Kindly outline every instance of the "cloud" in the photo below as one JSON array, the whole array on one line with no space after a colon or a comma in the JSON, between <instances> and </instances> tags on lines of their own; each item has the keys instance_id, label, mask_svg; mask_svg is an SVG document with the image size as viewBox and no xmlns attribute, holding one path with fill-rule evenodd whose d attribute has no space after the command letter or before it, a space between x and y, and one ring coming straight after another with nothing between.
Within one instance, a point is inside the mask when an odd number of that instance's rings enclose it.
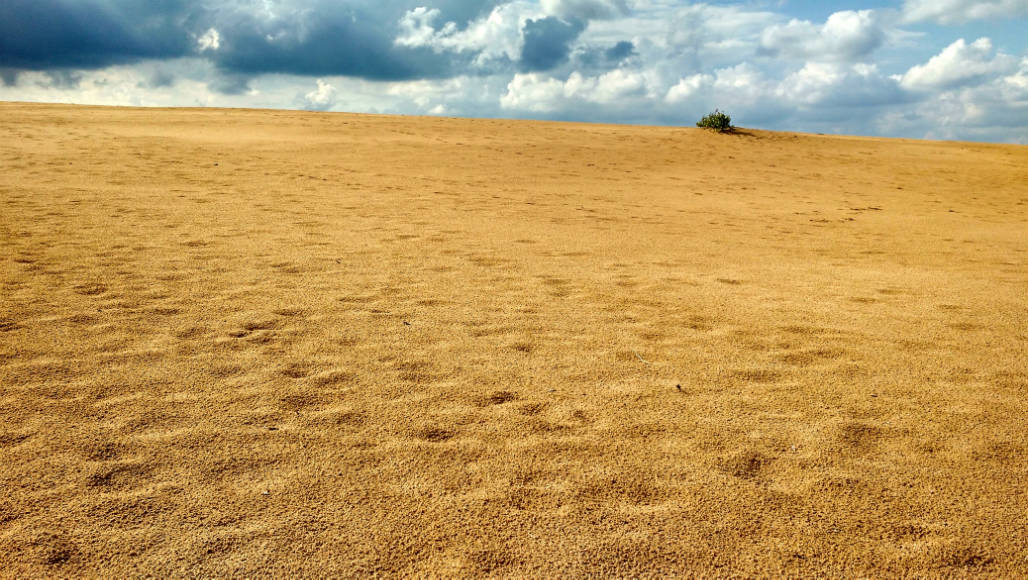
<instances>
[{"instance_id":1,"label":"cloud","mask_svg":"<svg viewBox=\"0 0 1028 580\"><path fill-rule=\"evenodd\" d=\"M147 58L174 58L192 52L192 38L182 25L191 9L188 2L181 0L169 0L162 2L121 2L98 0L84 0L73 2L58 0L4 0L0 5L0 62L9 67L30 70L69 67L90 69ZM131 18L127 18L127 7L131 4Z\"/></svg>"},{"instance_id":2,"label":"cloud","mask_svg":"<svg viewBox=\"0 0 1028 580\"><path fill-rule=\"evenodd\" d=\"M646 98L648 92L647 79L644 73L618 69L596 76L588 77L576 72L570 74L566 80L562 81L551 76L538 73L516 74L507 86L507 91L500 99L500 104L503 109L542 112L552 112L577 106L584 103L591 104L624 104Z\"/></svg>"},{"instance_id":3,"label":"cloud","mask_svg":"<svg viewBox=\"0 0 1028 580\"><path fill-rule=\"evenodd\" d=\"M715 78L713 75L705 74L697 74L684 78L680 79L679 82L670 88L665 95L664 100L668 103L674 104L683 102L700 93L701 90L707 89L713 85Z\"/></svg>"},{"instance_id":4,"label":"cloud","mask_svg":"<svg viewBox=\"0 0 1028 580\"><path fill-rule=\"evenodd\" d=\"M44 70L55 68L96 68L151 59L170 59L202 55L230 73L253 75L269 73L287 73L317 76L332 74L384 80L449 77L464 63L429 51L394 44L398 19L417 0L385 0L376 4L355 0L281 0L258 2L243 0L220 2L205 0L6 0L0 3L0 62L11 69ZM441 0L439 13L445 16L477 17L481 9L495 3L466 0Z\"/></svg>"},{"instance_id":5,"label":"cloud","mask_svg":"<svg viewBox=\"0 0 1028 580\"><path fill-rule=\"evenodd\" d=\"M480 68L487 68L498 63L510 63L519 59L523 48L522 29L527 21L540 15L539 8L530 2L516 1L496 6L486 15L467 23L463 28L454 20L437 27L436 22L442 15L441 10L419 7L406 12L398 22L399 32L394 41L395 46L428 49L435 53L467 54L473 57L467 64Z\"/></svg>"},{"instance_id":6,"label":"cloud","mask_svg":"<svg viewBox=\"0 0 1028 580\"><path fill-rule=\"evenodd\" d=\"M617 69L593 76L587 76L577 72L570 73L565 80L537 73L516 74L507 86L507 93L499 100L503 109L535 111L554 111L574 108L583 104L622 107L631 107L641 102L652 101L657 91L653 84L655 79L646 71Z\"/></svg>"},{"instance_id":7,"label":"cloud","mask_svg":"<svg viewBox=\"0 0 1028 580\"><path fill-rule=\"evenodd\" d=\"M137 106L203 106L211 104L205 83L186 79L181 75L175 84L154 89L149 84L155 72L154 66L116 65L99 69L76 70L74 83L68 83L66 79L54 78L53 71L23 71L19 73L17 86L0 88L0 99L11 100ZM192 62L182 68L196 70L205 67L202 62Z\"/></svg>"},{"instance_id":8,"label":"cloud","mask_svg":"<svg viewBox=\"0 0 1028 580\"><path fill-rule=\"evenodd\" d=\"M593 74L616 67L645 67L661 77L670 87L685 73L707 72L751 59L759 47L760 33L768 27L786 21L781 15L768 11L756 10L740 4L731 5L694 4L662 0L637 0L629 4L627 12L612 19L591 20L572 48L572 64L584 73ZM608 57L602 53L619 44L626 50L631 42L631 53L624 58Z\"/></svg>"},{"instance_id":9,"label":"cloud","mask_svg":"<svg viewBox=\"0 0 1028 580\"><path fill-rule=\"evenodd\" d=\"M219 35L219 49L209 53L212 61L225 70L242 74L288 73L311 76L337 75L382 80L398 80L449 76L453 70L453 60L428 51L394 44L395 20L383 20L383 13L373 11L366 4L351 2L333 5L324 0L284 13L239 10L237 5L228 5L213 15Z\"/></svg>"},{"instance_id":10,"label":"cloud","mask_svg":"<svg viewBox=\"0 0 1028 580\"><path fill-rule=\"evenodd\" d=\"M932 21L941 24L948 25L959 24L974 20L1010 18L1022 18L1028 16L1028 0L905 0L903 7L903 14L907 22Z\"/></svg>"},{"instance_id":11,"label":"cloud","mask_svg":"<svg viewBox=\"0 0 1028 580\"><path fill-rule=\"evenodd\" d=\"M629 10L626 0L541 0L541 6L548 15L554 15L566 20L582 20L605 19L613 18L627 14Z\"/></svg>"},{"instance_id":12,"label":"cloud","mask_svg":"<svg viewBox=\"0 0 1028 580\"><path fill-rule=\"evenodd\" d=\"M555 110L559 107L564 96L565 83L553 78L536 73L521 74L517 73L507 85L507 92L500 99L500 106L505 109L514 109L538 112L549 112Z\"/></svg>"},{"instance_id":13,"label":"cloud","mask_svg":"<svg viewBox=\"0 0 1028 580\"><path fill-rule=\"evenodd\" d=\"M798 130L1018 140L1028 134L1028 67L1024 44L1002 35L1004 50L997 50L988 39L954 42L933 57L915 57L908 40L917 34L919 46L938 42L946 30L933 26L901 28L915 22L958 23L981 18L1016 18L1026 15L1025 0L904 2L901 9L844 10L817 22L794 17L796 3L765 0L729 3L699 3L659 0L341 0L0 0L0 99L116 104L278 107L489 117L504 116L573 120L690 125L715 107L726 108L740 125Z\"/></svg>"},{"instance_id":14,"label":"cloud","mask_svg":"<svg viewBox=\"0 0 1028 580\"><path fill-rule=\"evenodd\" d=\"M0 67L0 85L13 87L13 86L17 85L19 72L18 70L12 68Z\"/></svg>"},{"instance_id":15,"label":"cloud","mask_svg":"<svg viewBox=\"0 0 1028 580\"><path fill-rule=\"evenodd\" d=\"M1021 60L1017 71L1010 75L1001 80L1010 92L1011 100L1019 103L1028 106L1028 56Z\"/></svg>"},{"instance_id":16,"label":"cloud","mask_svg":"<svg viewBox=\"0 0 1028 580\"><path fill-rule=\"evenodd\" d=\"M1016 65L1016 61L1010 56L1000 53L993 56L993 46L989 38L980 38L968 45L964 39L958 39L924 64L911 67L900 79L901 85L906 89L916 91L949 89L980 82L986 78L1012 71Z\"/></svg>"},{"instance_id":17,"label":"cloud","mask_svg":"<svg viewBox=\"0 0 1028 580\"><path fill-rule=\"evenodd\" d=\"M73 89L79 86L83 78L83 74L78 71L66 69L56 69L43 72L45 80L40 81L51 87L66 89Z\"/></svg>"},{"instance_id":18,"label":"cloud","mask_svg":"<svg viewBox=\"0 0 1028 580\"><path fill-rule=\"evenodd\" d=\"M669 86L664 83L660 74L654 69L617 69L591 77L573 71L565 80L540 73L517 74L507 87L507 92L500 98L502 109L513 114L529 113L559 119L584 119L626 122L653 123L655 119L662 123L691 125L702 114L718 106L738 114L737 119L759 124L773 119L784 120L783 101L776 93L777 83L751 63L741 63L735 66L686 77Z\"/></svg>"},{"instance_id":19,"label":"cloud","mask_svg":"<svg viewBox=\"0 0 1028 580\"><path fill-rule=\"evenodd\" d=\"M547 70L567 61L570 50L570 44L575 40L585 27L584 21L574 20L567 22L555 17L547 17L536 20L527 19L522 30L523 34L523 44L520 56L521 69L529 71L538 71Z\"/></svg>"},{"instance_id":20,"label":"cloud","mask_svg":"<svg viewBox=\"0 0 1028 580\"><path fill-rule=\"evenodd\" d=\"M656 47L675 52L685 52L702 57L725 58L736 61L751 56L758 43L760 32L782 20L782 16L770 12L749 10L741 6L721 6L702 4L694 4L676 8L670 11L656 10L646 14L647 27L639 32L638 38L648 38Z\"/></svg>"},{"instance_id":21,"label":"cloud","mask_svg":"<svg viewBox=\"0 0 1028 580\"><path fill-rule=\"evenodd\" d=\"M806 107L836 107L861 108L900 103L909 100L896 80L883 75L875 65L808 62L803 68L785 77L779 84L775 94L784 101Z\"/></svg>"},{"instance_id":22,"label":"cloud","mask_svg":"<svg viewBox=\"0 0 1028 580\"><path fill-rule=\"evenodd\" d=\"M823 25L818 26L809 21L794 19L783 25L776 25L769 28L762 34L760 42L761 49L769 55L782 56L799 59L838 60L852 62L864 59L881 46L885 38L885 32L875 12L871 10L843 11L831 14Z\"/></svg>"},{"instance_id":23,"label":"cloud","mask_svg":"<svg viewBox=\"0 0 1028 580\"><path fill-rule=\"evenodd\" d=\"M316 88L303 96L303 108L308 110L323 111L330 109L335 105L337 95L337 91L335 87L322 79L316 79Z\"/></svg>"},{"instance_id":24,"label":"cloud","mask_svg":"<svg viewBox=\"0 0 1028 580\"><path fill-rule=\"evenodd\" d=\"M399 46L416 47L431 47L437 51L454 48L460 50L460 45L448 42L458 30L455 22L449 22L441 29L437 30L433 23L442 13L437 9L432 9L422 6L409 11L400 19L399 24L401 32L393 42Z\"/></svg>"},{"instance_id":25,"label":"cloud","mask_svg":"<svg viewBox=\"0 0 1028 580\"><path fill-rule=\"evenodd\" d=\"M720 69L715 72L714 89L725 95L726 99L738 103L753 102L772 92L773 82L756 66L748 62L744 62L732 67Z\"/></svg>"},{"instance_id":26,"label":"cloud","mask_svg":"<svg viewBox=\"0 0 1028 580\"><path fill-rule=\"evenodd\" d=\"M170 87L174 85L176 79L173 73L166 69L161 68L152 73L147 80L141 82L137 84L141 88L153 89Z\"/></svg>"},{"instance_id":27,"label":"cloud","mask_svg":"<svg viewBox=\"0 0 1028 580\"><path fill-rule=\"evenodd\" d=\"M875 120L872 126L877 134L892 136L912 136L917 138L999 141L1028 145L1028 62L1027 58L1014 73L977 86L968 86L936 94L928 94L918 107L900 108L887 111Z\"/></svg>"},{"instance_id":28,"label":"cloud","mask_svg":"<svg viewBox=\"0 0 1028 580\"><path fill-rule=\"evenodd\" d=\"M651 77L644 71L635 71L624 69L616 69L599 76L595 90L589 98L594 102L606 104L616 102L623 99L640 98L652 99Z\"/></svg>"},{"instance_id":29,"label":"cloud","mask_svg":"<svg viewBox=\"0 0 1028 580\"><path fill-rule=\"evenodd\" d=\"M456 109L466 115L495 110L498 91L494 86L495 82L481 77L460 76L451 79L410 81L390 84L387 90L388 95L400 99L402 110L422 114L439 114L451 112L451 102L455 105Z\"/></svg>"},{"instance_id":30,"label":"cloud","mask_svg":"<svg viewBox=\"0 0 1028 580\"><path fill-rule=\"evenodd\" d=\"M491 70L514 63L524 72L548 70L567 61L571 50L571 45L585 28L585 21L572 18L567 20L553 16L544 16L536 3L516 1L497 6L487 15L468 23L463 28L452 20L439 24L441 10L422 6L408 11L398 20L399 33L393 43L399 47L428 49L437 54L467 54L470 58L468 64L481 69Z\"/></svg>"},{"instance_id":31,"label":"cloud","mask_svg":"<svg viewBox=\"0 0 1028 580\"><path fill-rule=\"evenodd\" d=\"M618 69L595 77L586 77L577 72L571 73L565 81L535 73L517 74L507 87L507 92L500 100L501 106L506 109L545 112L555 111L575 106L579 103L601 104L620 103L646 95L646 78L640 73Z\"/></svg>"},{"instance_id":32,"label":"cloud","mask_svg":"<svg viewBox=\"0 0 1028 580\"><path fill-rule=\"evenodd\" d=\"M642 63L634 42L626 40L619 41L613 44L602 44L596 45L579 41L574 44L569 55L569 62L560 68L581 73L587 75L594 75L618 68L638 68Z\"/></svg>"},{"instance_id":33,"label":"cloud","mask_svg":"<svg viewBox=\"0 0 1028 580\"><path fill-rule=\"evenodd\" d=\"M218 50L220 47L220 33L214 28L209 28L206 32L197 39L197 44L201 52L208 50Z\"/></svg>"},{"instance_id":34,"label":"cloud","mask_svg":"<svg viewBox=\"0 0 1028 580\"><path fill-rule=\"evenodd\" d=\"M888 112L877 125L880 135L911 136L934 139L945 139L1001 141L1028 145L1028 56L1003 67L1004 72L990 74L975 81L962 83L944 90L921 92L919 106L907 109L900 109Z\"/></svg>"},{"instance_id":35,"label":"cloud","mask_svg":"<svg viewBox=\"0 0 1028 580\"><path fill-rule=\"evenodd\" d=\"M618 41L615 45L604 51L604 55L607 60L616 62L627 58L636 54L635 49L635 45L629 41Z\"/></svg>"},{"instance_id":36,"label":"cloud","mask_svg":"<svg viewBox=\"0 0 1028 580\"><path fill-rule=\"evenodd\" d=\"M250 75L236 73L220 70L215 74L208 77L207 86L212 90L218 93L228 95L241 95L250 93L252 89L250 85L252 78Z\"/></svg>"}]
</instances>

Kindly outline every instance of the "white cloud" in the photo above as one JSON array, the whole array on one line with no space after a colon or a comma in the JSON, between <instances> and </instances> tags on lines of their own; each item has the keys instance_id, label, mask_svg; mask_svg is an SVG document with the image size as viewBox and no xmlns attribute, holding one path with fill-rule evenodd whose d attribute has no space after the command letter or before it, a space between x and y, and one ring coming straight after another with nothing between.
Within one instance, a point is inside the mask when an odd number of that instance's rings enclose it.
<instances>
[{"instance_id":1,"label":"white cloud","mask_svg":"<svg viewBox=\"0 0 1028 580\"><path fill-rule=\"evenodd\" d=\"M875 133L886 136L899 136L932 139L983 140L1028 144L1028 102L1011 102L1003 93L1003 87L1001 81L977 87L969 87L936 95L932 95L917 108L890 110L881 115L873 125Z\"/></svg>"},{"instance_id":2,"label":"white cloud","mask_svg":"<svg viewBox=\"0 0 1028 580\"><path fill-rule=\"evenodd\" d=\"M440 9L431 9L422 6L412 9L405 13L398 23L402 33L395 40L395 44L402 46L415 47L431 46L440 50L442 46L435 46L439 37L451 36L456 30L456 24L452 22L446 24L442 29L438 30L434 27L434 22L441 14Z\"/></svg>"},{"instance_id":3,"label":"white cloud","mask_svg":"<svg viewBox=\"0 0 1028 580\"><path fill-rule=\"evenodd\" d=\"M616 69L597 76L585 76L578 72L572 72L565 81L536 73L526 74L516 74L507 87L507 91L500 99L501 106L506 109L522 110L542 112L550 112L575 106L580 103L595 105L624 105L642 100L651 100L652 94L647 74L643 71L633 71L622 69Z\"/></svg>"},{"instance_id":4,"label":"white cloud","mask_svg":"<svg viewBox=\"0 0 1028 580\"><path fill-rule=\"evenodd\" d=\"M772 92L774 83L766 77L762 71L748 62L743 62L738 65L718 70L715 74L714 89L725 94L726 97L738 103L755 101Z\"/></svg>"},{"instance_id":5,"label":"white cloud","mask_svg":"<svg viewBox=\"0 0 1028 580\"><path fill-rule=\"evenodd\" d=\"M209 50L213 50L215 51L219 49L221 45L221 40L219 32L214 28L209 28L206 32L197 39L198 46L201 52Z\"/></svg>"},{"instance_id":6,"label":"white cloud","mask_svg":"<svg viewBox=\"0 0 1028 580\"><path fill-rule=\"evenodd\" d=\"M903 8L903 15L908 22L931 21L947 25L957 24L975 20L1024 17L1028 16L1028 0L905 0Z\"/></svg>"},{"instance_id":7,"label":"white cloud","mask_svg":"<svg viewBox=\"0 0 1028 580\"><path fill-rule=\"evenodd\" d=\"M802 106L865 107L897 103L906 100L897 81L882 74L877 66L862 63L854 64L807 62L803 68L788 75L780 82L775 93L787 103Z\"/></svg>"},{"instance_id":8,"label":"white cloud","mask_svg":"<svg viewBox=\"0 0 1028 580\"><path fill-rule=\"evenodd\" d=\"M477 53L475 65L484 65L491 61L505 58L513 62L519 58L523 43L521 32L526 20L543 15L539 7L533 3L522 0L496 6L487 16L471 22L463 30L454 22L448 22L437 28L435 22L441 14L440 10L421 7L408 11L399 21L401 33L394 41L396 45L414 48L427 47L438 53L445 52L468 52Z\"/></svg>"},{"instance_id":9,"label":"white cloud","mask_svg":"<svg viewBox=\"0 0 1028 580\"><path fill-rule=\"evenodd\" d=\"M556 110L564 98L565 90L565 83L554 78L535 73L522 74L518 72L507 85L507 92L500 99L501 108L541 112L548 112Z\"/></svg>"},{"instance_id":10,"label":"white cloud","mask_svg":"<svg viewBox=\"0 0 1028 580\"><path fill-rule=\"evenodd\" d=\"M715 6L704 4L694 4L675 8L671 11L659 10L653 13L650 18L661 24L665 30L668 46L695 46L699 44L708 44L721 45L737 43L748 44L757 36L757 32L772 24L781 20L780 16L770 12L754 11L735 6Z\"/></svg>"},{"instance_id":11,"label":"white cloud","mask_svg":"<svg viewBox=\"0 0 1028 580\"><path fill-rule=\"evenodd\" d=\"M584 95L587 100L597 103L612 103L634 97L644 97L648 95L646 75L642 72L632 71L621 69L615 69L599 76L596 80L594 89Z\"/></svg>"},{"instance_id":12,"label":"white cloud","mask_svg":"<svg viewBox=\"0 0 1028 580\"><path fill-rule=\"evenodd\" d=\"M1028 57L1024 57L1015 73L1002 79L1003 84L1010 92L1011 99L1015 99L1018 101L1025 101L1024 104L1028 104Z\"/></svg>"},{"instance_id":13,"label":"white cloud","mask_svg":"<svg viewBox=\"0 0 1028 580\"><path fill-rule=\"evenodd\" d=\"M322 79L317 79L315 89L305 94L303 99L304 108L310 110L317 110L322 111L330 109L336 103L337 90L334 86Z\"/></svg>"},{"instance_id":14,"label":"white cloud","mask_svg":"<svg viewBox=\"0 0 1028 580\"><path fill-rule=\"evenodd\" d=\"M648 15L651 30L641 31L640 37L651 41L657 50L648 52L647 59L662 58L658 51L666 51L667 55L680 55L695 64L710 66L721 66L749 58L757 48L761 31L780 22L782 16L769 12L754 11L735 6L714 6L703 4L677 7L667 11L655 11Z\"/></svg>"},{"instance_id":15,"label":"white cloud","mask_svg":"<svg viewBox=\"0 0 1028 580\"><path fill-rule=\"evenodd\" d=\"M1028 144L1028 58L1024 58L1008 73L978 82L949 89L921 93L916 107L898 107L885 111L872 125L878 135L936 139L981 140Z\"/></svg>"},{"instance_id":16,"label":"white cloud","mask_svg":"<svg viewBox=\"0 0 1028 580\"><path fill-rule=\"evenodd\" d=\"M993 46L989 38L981 38L968 45L964 39L958 39L925 64L912 66L899 80L905 89L918 91L927 90L949 89L978 82L988 77L1000 75L1012 71L1016 66L1016 61L1011 57L1002 53L993 56Z\"/></svg>"},{"instance_id":17,"label":"white cloud","mask_svg":"<svg viewBox=\"0 0 1028 580\"><path fill-rule=\"evenodd\" d=\"M686 4L672 0L637 0L627 15L614 19L592 21L579 38L581 44L595 46L611 46L620 41L632 41L639 61L648 65L666 77L669 83L677 82L684 72L698 72L735 64L751 57L758 47L761 32L768 27L785 21L781 15L772 12L751 10L738 6L716 6L705 4Z\"/></svg>"},{"instance_id":18,"label":"white cloud","mask_svg":"<svg viewBox=\"0 0 1028 580\"><path fill-rule=\"evenodd\" d=\"M780 78L769 77L763 71L748 63L718 70L713 74L697 74L682 78L668 90L663 100L667 104L701 103L739 110L746 114L738 117L765 116L774 111L789 111L793 114L820 107L839 108L870 108L893 104L907 100L896 81L884 75L875 65L814 62L806 62L803 67L786 74Z\"/></svg>"},{"instance_id":19,"label":"white cloud","mask_svg":"<svg viewBox=\"0 0 1028 580\"><path fill-rule=\"evenodd\" d=\"M655 116L674 120L690 116L706 107L721 106L755 111L763 109L761 116L778 109L780 100L776 93L776 83L751 64L743 63L736 66L720 69L711 74L697 74L679 80L672 86L661 82L661 76L651 69L617 69L595 76L585 76L578 72L571 73L566 80L539 74L517 74L507 87L507 91L499 100L505 110L546 113L557 113L576 118L585 111L612 111L626 119L644 119Z\"/></svg>"},{"instance_id":20,"label":"white cloud","mask_svg":"<svg viewBox=\"0 0 1028 580\"><path fill-rule=\"evenodd\" d=\"M129 106L217 106L221 95L211 89L210 81L218 75L207 63L198 59L183 59L175 61L146 62L135 65L119 65L76 73L73 84L45 72L25 71L19 74L17 85L7 86L0 85L0 100L17 101L51 102ZM167 76L155 83L155 77Z\"/></svg>"},{"instance_id":21,"label":"white cloud","mask_svg":"<svg viewBox=\"0 0 1028 580\"><path fill-rule=\"evenodd\" d=\"M860 11L842 11L831 14L824 24L820 26L805 20L791 20L787 24L773 26L765 30L761 37L760 45L763 50L773 54L802 59L855 61L865 58L882 44L886 36L885 31L876 13L870 9Z\"/></svg>"},{"instance_id":22,"label":"white cloud","mask_svg":"<svg viewBox=\"0 0 1028 580\"><path fill-rule=\"evenodd\" d=\"M458 111L465 111L465 115L478 108L478 103L484 100L492 100L494 108L499 94L490 78L462 76L450 79L406 81L405 82L389 83L383 87L386 94L399 100L405 110L412 113L439 114L454 112L451 103L457 103Z\"/></svg>"},{"instance_id":23,"label":"white cloud","mask_svg":"<svg viewBox=\"0 0 1028 580\"><path fill-rule=\"evenodd\" d=\"M711 86L715 79L712 75L704 74L697 74L683 78L668 90L664 99L668 103L680 103L699 93L701 89Z\"/></svg>"}]
</instances>

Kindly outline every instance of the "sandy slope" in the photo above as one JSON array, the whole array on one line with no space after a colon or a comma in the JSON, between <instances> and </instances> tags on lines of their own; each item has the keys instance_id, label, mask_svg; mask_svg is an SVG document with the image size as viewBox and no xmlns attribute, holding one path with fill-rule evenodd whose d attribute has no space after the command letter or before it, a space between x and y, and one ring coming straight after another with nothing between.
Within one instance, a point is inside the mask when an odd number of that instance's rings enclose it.
<instances>
[{"instance_id":1,"label":"sandy slope","mask_svg":"<svg viewBox=\"0 0 1028 580\"><path fill-rule=\"evenodd\" d=\"M0 103L0 576L354 574L533 575L895 575L1028 574L1028 301L1028 148L750 132L728 137L687 129L226 110L141 110Z\"/></svg>"}]
</instances>

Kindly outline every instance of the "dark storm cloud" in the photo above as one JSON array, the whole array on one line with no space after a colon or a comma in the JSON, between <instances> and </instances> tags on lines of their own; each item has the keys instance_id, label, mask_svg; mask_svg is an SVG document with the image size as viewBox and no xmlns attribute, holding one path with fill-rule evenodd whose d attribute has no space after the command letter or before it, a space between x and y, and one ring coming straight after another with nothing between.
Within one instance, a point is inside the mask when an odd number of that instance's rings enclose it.
<instances>
[{"instance_id":1,"label":"dark storm cloud","mask_svg":"<svg viewBox=\"0 0 1028 580\"><path fill-rule=\"evenodd\" d=\"M629 41L621 41L605 51L604 56L611 61L620 61L631 56L635 55L635 47L633 43Z\"/></svg>"},{"instance_id":2,"label":"dark storm cloud","mask_svg":"<svg viewBox=\"0 0 1028 580\"><path fill-rule=\"evenodd\" d=\"M619 41L613 45L601 46L577 46L571 56L571 68L585 75L597 75L625 65L629 59L639 59L634 43L627 41Z\"/></svg>"},{"instance_id":3,"label":"dark storm cloud","mask_svg":"<svg viewBox=\"0 0 1028 580\"><path fill-rule=\"evenodd\" d=\"M262 19L256 15L236 12L219 15L217 27L221 37L221 49L210 52L210 58L223 69L243 74L282 73L305 75L340 75L385 80L440 77L448 74L451 60L446 56L426 50L394 46L395 21L383 20L380 16L361 9L340 7L333 10L322 9L304 10L272 19Z\"/></svg>"},{"instance_id":4,"label":"dark storm cloud","mask_svg":"<svg viewBox=\"0 0 1028 580\"><path fill-rule=\"evenodd\" d=\"M535 20L527 20L524 25L522 33L524 42L520 62L523 70L530 71L541 71L550 69L564 62L568 59L571 44L585 28L585 22L578 20L564 21L555 17L548 17Z\"/></svg>"},{"instance_id":5,"label":"dark storm cloud","mask_svg":"<svg viewBox=\"0 0 1028 580\"><path fill-rule=\"evenodd\" d=\"M164 88L172 86L174 84L175 78L171 72L166 70L156 70L145 83L141 83L141 86L145 86L147 88Z\"/></svg>"},{"instance_id":6,"label":"dark storm cloud","mask_svg":"<svg viewBox=\"0 0 1028 580\"><path fill-rule=\"evenodd\" d=\"M1 0L0 5L0 69L44 70L73 68L86 69L150 59L166 59L187 56L203 56L227 73L245 75L273 72L306 75L339 75L392 80L445 77L453 73L464 57L436 54L430 50L396 46L397 22L406 11L424 2L416 0L385 0L375 3L356 0L306 2L282 0L267 3L188 0ZM489 11L497 1L444 0L436 5L446 20L464 23ZM196 40L211 28L218 30L219 47L202 51ZM4 83L13 77L4 74Z\"/></svg>"},{"instance_id":7,"label":"dark storm cloud","mask_svg":"<svg viewBox=\"0 0 1028 580\"><path fill-rule=\"evenodd\" d=\"M48 81L47 86L59 88L76 88L80 85L82 78L82 74L76 70L59 69L47 71L46 74Z\"/></svg>"},{"instance_id":8,"label":"dark storm cloud","mask_svg":"<svg viewBox=\"0 0 1028 580\"><path fill-rule=\"evenodd\" d=\"M44 70L54 68L93 68L147 58L163 58L181 56L192 49L192 39L186 31L186 3L166 0L109 2L58 0L3 0L0 4L0 66L24 69Z\"/></svg>"},{"instance_id":9,"label":"dark storm cloud","mask_svg":"<svg viewBox=\"0 0 1028 580\"><path fill-rule=\"evenodd\" d=\"M222 94L233 95L245 94L251 90L250 83L250 76L238 73L222 73L209 80L208 85L211 89Z\"/></svg>"},{"instance_id":10,"label":"dark storm cloud","mask_svg":"<svg viewBox=\"0 0 1028 580\"><path fill-rule=\"evenodd\" d=\"M550 4L557 15L567 19L573 18L583 20L606 19L628 14L630 10L626 0L551 0Z\"/></svg>"},{"instance_id":11,"label":"dark storm cloud","mask_svg":"<svg viewBox=\"0 0 1028 580\"><path fill-rule=\"evenodd\" d=\"M7 86L15 86L17 82L19 71L12 68L4 68L0 67L0 84Z\"/></svg>"}]
</instances>

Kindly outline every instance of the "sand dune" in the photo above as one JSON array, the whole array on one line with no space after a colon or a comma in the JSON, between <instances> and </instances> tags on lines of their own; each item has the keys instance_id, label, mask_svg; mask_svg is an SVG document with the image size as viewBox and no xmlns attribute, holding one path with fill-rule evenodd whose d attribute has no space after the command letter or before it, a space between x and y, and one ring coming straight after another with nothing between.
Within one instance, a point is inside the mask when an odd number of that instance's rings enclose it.
<instances>
[{"instance_id":1,"label":"sand dune","mask_svg":"<svg viewBox=\"0 0 1028 580\"><path fill-rule=\"evenodd\" d=\"M527 576L1028 575L1028 147L749 132L723 136L692 129L235 110L148 110L6 103L0 114L0 576L209 576L362 575Z\"/></svg>"}]
</instances>

